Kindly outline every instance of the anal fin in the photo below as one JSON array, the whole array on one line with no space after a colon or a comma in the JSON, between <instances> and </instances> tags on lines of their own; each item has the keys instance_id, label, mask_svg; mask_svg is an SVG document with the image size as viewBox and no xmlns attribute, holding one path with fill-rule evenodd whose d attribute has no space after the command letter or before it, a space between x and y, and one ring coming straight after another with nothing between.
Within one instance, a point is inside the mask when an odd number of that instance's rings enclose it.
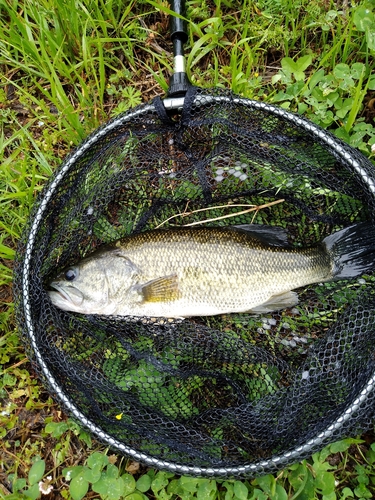
<instances>
[{"instance_id":1,"label":"anal fin","mask_svg":"<svg viewBox=\"0 0 375 500\"><path fill-rule=\"evenodd\" d=\"M248 313L259 314L266 314L275 311L287 308L294 307L299 301L297 292L289 291L281 294L274 295L264 303L251 309Z\"/></svg>"}]
</instances>

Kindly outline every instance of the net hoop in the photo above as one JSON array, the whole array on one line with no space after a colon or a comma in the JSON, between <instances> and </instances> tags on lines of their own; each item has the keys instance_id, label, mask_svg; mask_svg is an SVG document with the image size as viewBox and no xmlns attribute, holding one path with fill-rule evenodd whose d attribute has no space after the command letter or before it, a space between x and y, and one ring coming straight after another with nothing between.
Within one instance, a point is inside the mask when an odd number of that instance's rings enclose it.
<instances>
[{"instance_id":1,"label":"net hoop","mask_svg":"<svg viewBox=\"0 0 375 500\"><path fill-rule=\"evenodd\" d=\"M38 230L43 221L44 213L59 184L81 156L99 140L128 121L154 110L154 104L152 102L120 115L90 135L73 153L69 155L60 167L53 181L45 192L30 227L22 270L22 293L24 308L24 313L31 349L43 375L61 403L83 426L111 447L128 456L147 465L161 469L166 469L179 474L212 477L245 476L274 471L310 455L315 450L327 444L335 434L361 407L375 387L375 373L371 375L352 404L346 408L345 412L333 421L325 429L302 445L291 451L273 456L269 459L237 467L194 467L159 459L130 447L119 441L92 422L81 412L63 391L49 369L42 356L35 337L30 308L30 295L29 278L31 259ZM358 160L350 154L350 149L328 132L300 116L271 105L238 97L216 96L208 95L203 97L203 104L218 105L229 100L233 103L279 116L284 120L316 136L334 150L336 155L351 165L367 186L370 193L375 197L375 182L361 166ZM165 109L171 110L182 108L184 101L183 97L178 99L164 99Z\"/></svg>"}]
</instances>

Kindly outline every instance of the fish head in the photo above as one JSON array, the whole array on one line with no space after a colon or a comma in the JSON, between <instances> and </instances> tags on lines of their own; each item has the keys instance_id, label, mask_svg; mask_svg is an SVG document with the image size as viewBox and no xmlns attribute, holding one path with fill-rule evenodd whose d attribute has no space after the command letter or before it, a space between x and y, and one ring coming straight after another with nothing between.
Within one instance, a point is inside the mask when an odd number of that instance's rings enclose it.
<instances>
[{"instance_id":1,"label":"fish head","mask_svg":"<svg viewBox=\"0 0 375 500\"><path fill-rule=\"evenodd\" d=\"M54 278L49 284L49 296L53 304L62 310L90 314L115 314L117 305L116 299L120 291L125 292L134 284L137 268L128 258L118 251L101 251L95 253L76 264L65 269Z\"/></svg>"}]
</instances>

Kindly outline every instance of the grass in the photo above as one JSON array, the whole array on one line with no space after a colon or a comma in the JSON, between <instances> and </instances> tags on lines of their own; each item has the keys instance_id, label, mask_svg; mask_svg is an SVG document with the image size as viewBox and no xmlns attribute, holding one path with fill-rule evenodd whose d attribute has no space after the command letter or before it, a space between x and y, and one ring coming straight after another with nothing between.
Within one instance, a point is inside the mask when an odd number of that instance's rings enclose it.
<instances>
[{"instance_id":1,"label":"grass","mask_svg":"<svg viewBox=\"0 0 375 500\"><path fill-rule=\"evenodd\" d=\"M13 260L16 246L37 193L68 152L93 130L112 116L157 95L165 95L172 66L172 48L168 36L168 10L166 2L158 0L119 1L65 0L3 0L0 4L0 56L1 76L0 99L0 287L0 318L2 335L0 339L0 433L1 439L0 496L37 498L41 495L39 482L44 481L44 489L54 488L53 498L216 498L297 499L372 498L375 493L375 446L373 433L331 445L308 460L290 467L274 476L268 475L249 481L220 481L186 478L144 467L115 455L92 439L64 414L39 384L18 337L14 318L11 289ZM361 0L349 7L346 1L314 0L205 1L189 0L188 5L189 39L186 47L188 74L191 81L200 86L230 88L245 97L264 100L303 114L373 158L375 154L374 101L375 96L374 55L375 8L373 2Z\"/></svg>"}]
</instances>

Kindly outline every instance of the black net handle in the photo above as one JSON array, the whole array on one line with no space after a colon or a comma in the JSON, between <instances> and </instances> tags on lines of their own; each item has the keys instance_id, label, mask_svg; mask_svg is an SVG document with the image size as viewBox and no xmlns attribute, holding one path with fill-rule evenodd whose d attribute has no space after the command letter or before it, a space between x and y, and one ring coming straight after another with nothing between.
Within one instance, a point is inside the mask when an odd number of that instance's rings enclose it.
<instances>
[{"instance_id":1,"label":"black net handle","mask_svg":"<svg viewBox=\"0 0 375 500\"><path fill-rule=\"evenodd\" d=\"M174 71L170 79L168 94L171 97L176 97L185 96L186 93L190 85L186 72L186 63L184 55L184 44L188 39L188 37L185 20L172 14L170 17L170 27L171 39L173 43L174 65ZM184 16L185 12L185 0L171 0L170 3L171 8L178 16Z\"/></svg>"}]
</instances>

